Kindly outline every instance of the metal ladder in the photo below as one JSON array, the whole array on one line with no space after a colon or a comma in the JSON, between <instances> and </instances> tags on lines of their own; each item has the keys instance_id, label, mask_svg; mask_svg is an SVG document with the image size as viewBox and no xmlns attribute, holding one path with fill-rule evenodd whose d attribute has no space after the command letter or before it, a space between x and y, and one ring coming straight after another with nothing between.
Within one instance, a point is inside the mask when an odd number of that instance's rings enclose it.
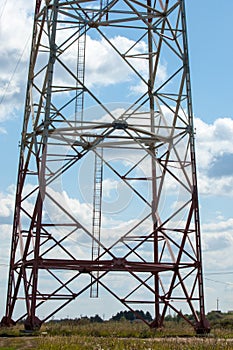
<instances>
[{"instance_id":1,"label":"metal ladder","mask_svg":"<svg viewBox=\"0 0 233 350\"><path fill-rule=\"evenodd\" d=\"M103 149L102 147L98 149L98 153L95 153L94 168L94 183L93 204L93 208L92 231L92 261L97 261L100 254L100 245L101 223L101 218L102 196L103 170ZM99 271L92 271L91 281L90 296L92 298L98 298L99 291L99 287L98 280L96 281L94 280L99 278Z\"/></svg>"},{"instance_id":2,"label":"metal ladder","mask_svg":"<svg viewBox=\"0 0 233 350\"><path fill-rule=\"evenodd\" d=\"M76 85L75 111L75 127L80 126L82 126L83 122L84 97L84 91L83 84L84 86L85 68L85 62L86 40L86 30L85 26L81 23L79 23L79 37L77 41L77 67L76 74L77 78Z\"/></svg>"}]
</instances>

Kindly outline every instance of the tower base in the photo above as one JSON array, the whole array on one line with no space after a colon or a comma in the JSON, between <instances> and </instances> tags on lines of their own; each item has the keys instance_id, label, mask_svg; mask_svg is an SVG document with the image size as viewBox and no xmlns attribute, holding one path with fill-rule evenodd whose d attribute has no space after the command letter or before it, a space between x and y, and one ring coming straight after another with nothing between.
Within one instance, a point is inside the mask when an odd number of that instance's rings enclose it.
<instances>
[{"instance_id":1,"label":"tower base","mask_svg":"<svg viewBox=\"0 0 233 350\"><path fill-rule=\"evenodd\" d=\"M4 316L1 321L0 324L1 327L11 327L16 325L16 322L6 316Z\"/></svg>"},{"instance_id":2,"label":"tower base","mask_svg":"<svg viewBox=\"0 0 233 350\"><path fill-rule=\"evenodd\" d=\"M26 331L35 331L39 330L43 322L37 317L36 316L32 318L32 317L29 316L25 321L24 323L24 327Z\"/></svg>"},{"instance_id":3,"label":"tower base","mask_svg":"<svg viewBox=\"0 0 233 350\"><path fill-rule=\"evenodd\" d=\"M197 335L204 335L209 334L211 329L210 326L209 321L206 319L205 319L201 321L196 324L195 329Z\"/></svg>"}]
</instances>

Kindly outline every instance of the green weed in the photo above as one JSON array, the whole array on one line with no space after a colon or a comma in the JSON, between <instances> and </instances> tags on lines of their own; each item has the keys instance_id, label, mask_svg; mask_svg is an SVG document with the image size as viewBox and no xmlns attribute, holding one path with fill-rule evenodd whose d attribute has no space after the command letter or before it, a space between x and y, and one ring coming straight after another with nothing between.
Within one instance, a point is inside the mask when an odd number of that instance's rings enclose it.
<instances>
[{"instance_id":1,"label":"green weed","mask_svg":"<svg viewBox=\"0 0 233 350\"><path fill-rule=\"evenodd\" d=\"M1 329L0 349L4 350L97 350L197 350L228 350L233 349L233 334L231 328L215 328L209 337L200 338L196 337L192 328L185 324L179 323L180 324L166 322L166 328L159 330L154 330L140 322L132 323L128 321L115 322L111 321L100 323L92 323L86 322L53 322L43 325L40 333L27 336L22 333L19 328L11 329Z\"/></svg>"}]
</instances>

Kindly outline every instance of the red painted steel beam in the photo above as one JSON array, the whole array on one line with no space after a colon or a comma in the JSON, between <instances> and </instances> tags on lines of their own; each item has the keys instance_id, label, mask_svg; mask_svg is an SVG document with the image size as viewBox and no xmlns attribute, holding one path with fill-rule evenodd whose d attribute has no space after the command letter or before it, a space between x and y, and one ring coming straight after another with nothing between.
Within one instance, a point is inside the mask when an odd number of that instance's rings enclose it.
<instances>
[{"instance_id":1,"label":"red painted steel beam","mask_svg":"<svg viewBox=\"0 0 233 350\"><path fill-rule=\"evenodd\" d=\"M73 270L77 270L88 273L92 271L107 271L146 272L151 272L151 273L167 271L174 271L177 269L177 265L174 263L160 263L156 264L154 263L142 262L128 261L125 259L117 259L96 261L84 260L53 259L39 259L37 262L39 269L56 269L67 270L65 269ZM25 262L24 266L27 268L31 268L34 264L34 259ZM181 267L186 268L191 268L195 267L193 263L186 263Z\"/></svg>"},{"instance_id":2,"label":"red painted steel beam","mask_svg":"<svg viewBox=\"0 0 233 350\"><path fill-rule=\"evenodd\" d=\"M36 3L36 7L35 12L36 16L39 12L42 0L37 0Z\"/></svg>"}]
</instances>

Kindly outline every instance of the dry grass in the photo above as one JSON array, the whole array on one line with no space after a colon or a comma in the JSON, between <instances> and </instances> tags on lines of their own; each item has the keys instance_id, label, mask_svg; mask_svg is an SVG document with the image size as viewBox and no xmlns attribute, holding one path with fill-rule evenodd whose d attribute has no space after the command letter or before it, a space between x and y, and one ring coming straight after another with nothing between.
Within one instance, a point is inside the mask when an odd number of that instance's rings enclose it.
<instances>
[{"instance_id":1,"label":"dry grass","mask_svg":"<svg viewBox=\"0 0 233 350\"><path fill-rule=\"evenodd\" d=\"M208 338L198 338L194 336L194 331L185 324L167 324L166 329L158 331L151 330L142 323L131 323L127 322L106 322L102 324L80 322L77 324L66 322L67 323L48 324L43 326L40 333L26 336L22 336L18 327L11 329L0 330L0 349L11 350L27 350L31 349L38 350L129 350L177 350L181 349L188 350L224 350L233 349L233 330L216 329Z\"/></svg>"}]
</instances>

